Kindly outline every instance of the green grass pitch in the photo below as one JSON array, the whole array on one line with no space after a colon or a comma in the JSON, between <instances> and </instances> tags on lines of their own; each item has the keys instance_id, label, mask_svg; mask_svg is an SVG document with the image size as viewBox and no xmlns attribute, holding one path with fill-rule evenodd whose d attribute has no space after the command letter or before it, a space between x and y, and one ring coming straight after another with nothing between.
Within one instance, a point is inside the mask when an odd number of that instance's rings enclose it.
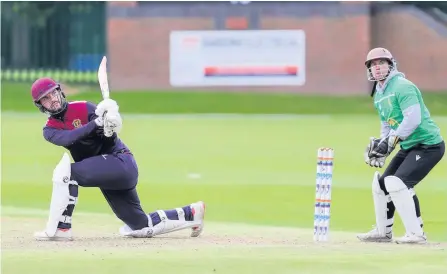
<instances>
[{"instance_id":1,"label":"green grass pitch","mask_svg":"<svg viewBox=\"0 0 447 274\"><path fill-rule=\"evenodd\" d=\"M376 116L362 115L307 116L193 115L145 115L123 114L124 125L121 137L134 153L139 165L140 179L138 188L143 207L147 212L181 206L200 199L207 203L206 228L200 238L192 239L184 232L152 239L123 239L116 235L120 225L98 189L80 188L79 201L74 214L74 232L78 239L70 243L38 243L32 240L33 231L44 228L52 187L51 178L53 169L64 151L45 142L41 131L46 119L44 115L3 112L2 119L2 273L56 273L63 269L64 273L145 273L392 273L398 270L408 273L442 273L445 268L447 233L446 199L447 195L447 157L443 160L416 189L420 201L426 232L432 244L420 247L391 244L364 244L357 241L354 234L368 231L374 223L371 179L375 170L364 163L363 152L370 136L378 135L379 123ZM330 223L331 239L326 243L314 243L312 240L317 148L323 146L335 148L331 219ZM403 231L400 219L396 213L395 234L401 236ZM447 128L447 118L435 117L442 130Z\"/></svg>"}]
</instances>

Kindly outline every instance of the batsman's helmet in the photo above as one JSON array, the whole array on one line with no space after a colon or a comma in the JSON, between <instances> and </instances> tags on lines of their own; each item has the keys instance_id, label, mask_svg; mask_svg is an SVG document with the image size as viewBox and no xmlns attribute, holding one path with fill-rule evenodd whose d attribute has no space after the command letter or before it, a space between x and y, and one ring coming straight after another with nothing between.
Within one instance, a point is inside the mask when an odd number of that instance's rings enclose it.
<instances>
[{"instance_id":1,"label":"batsman's helmet","mask_svg":"<svg viewBox=\"0 0 447 274\"><path fill-rule=\"evenodd\" d=\"M391 72L395 70L396 70L397 66L396 60L395 60L390 51L384 48L379 47L373 49L369 51L366 58L365 65L367 69L367 77L369 81L380 81L386 79ZM371 62L374 60L378 60L380 59L385 60L387 61L389 65L389 69L387 73L383 75L379 78L374 77L372 72L371 69Z\"/></svg>"},{"instance_id":2,"label":"batsman's helmet","mask_svg":"<svg viewBox=\"0 0 447 274\"><path fill-rule=\"evenodd\" d=\"M67 108L68 104L65 98L65 94L63 92L59 83L50 78L41 78L37 80L32 84L31 91L32 98L34 103L38 108L42 112L51 115L59 114ZM55 89L58 93L58 97L61 107L56 110L50 110L44 107L40 102L42 98L51 92L55 91Z\"/></svg>"}]
</instances>

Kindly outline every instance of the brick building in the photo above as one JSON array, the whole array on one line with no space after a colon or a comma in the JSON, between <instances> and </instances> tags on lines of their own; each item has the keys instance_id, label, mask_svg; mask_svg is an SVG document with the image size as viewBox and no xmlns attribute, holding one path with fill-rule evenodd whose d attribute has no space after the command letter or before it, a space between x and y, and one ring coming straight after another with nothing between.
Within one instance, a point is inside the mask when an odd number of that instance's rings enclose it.
<instances>
[{"instance_id":1,"label":"brick building","mask_svg":"<svg viewBox=\"0 0 447 274\"><path fill-rule=\"evenodd\" d=\"M215 90L239 91L254 91L347 94L363 94L369 91L370 84L366 79L364 60L369 48L377 46L386 47L394 54L399 64L399 69L403 72L422 89L426 91L434 91L447 90L447 82L445 78L447 70L447 26L414 6L389 3L372 4L367 2L262 2L235 5L228 2L109 2L107 9L107 50L110 60L111 84L115 90L124 89L172 89L169 83L169 34L171 30L201 30L246 29L300 29L306 32L306 84L298 87L216 87Z\"/></svg>"}]
</instances>

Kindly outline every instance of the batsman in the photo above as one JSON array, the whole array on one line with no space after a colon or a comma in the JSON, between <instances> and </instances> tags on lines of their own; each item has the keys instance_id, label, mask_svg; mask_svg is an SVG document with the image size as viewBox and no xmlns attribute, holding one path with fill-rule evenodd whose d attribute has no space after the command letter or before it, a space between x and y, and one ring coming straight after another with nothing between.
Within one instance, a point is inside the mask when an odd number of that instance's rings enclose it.
<instances>
[{"instance_id":1,"label":"batsman","mask_svg":"<svg viewBox=\"0 0 447 274\"><path fill-rule=\"evenodd\" d=\"M400 216L406 232L404 236L396 239L395 243L406 244L420 244L428 242L423 227L420 203L415 191L415 186L424 179L443 157L445 150L445 144L439 128L431 117L422 97L421 93L414 83L406 79L405 75L397 70L397 63L390 51L384 48L374 48L367 55L365 64L367 69L367 77L369 81L375 81L375 86L371 95L380 118L381 124L380 138L371 137L365 152L365 161L369 166L383 168L386 160L399 144L400 148L391 160L382 175L377 170L373 176L372 189L376 220L375 228L371 231L357 236L361 241L370 242L393 242L393 234L392 230L395 212Z\"/></svg>"},{"instance_id":2,"label":"batsman","mask_svg":"<svg viewBox=\"0 0 447 274\"><path fill-rule=\"evenodd\" d=\"M141 238L150 237L183 229L191 228L191 237L197 237L201 234L204 224L205 204L201 201L169 210L160 210L147 214L142 209L136 187L138 182L138 167L132 152L121 140L117 135L122 127L122 120L117 102L111 99L106 98L97 105L86 101L80 101L68 102L60 85L51 78L42 78L35 81L30 89L35 106L49 117L43 129L43 135L46 141L57 146L63 147L69 151L74 161L72 164L68 154L64 153L62 158L53 171L52 182L53 186L49 211L49 216L45 229L34 234L36 240L73 240L72 227L72 217L78 198L78 186L99 188L114 213L124 224L118 231L122 236Z\"/></svg>"}]
</instances>

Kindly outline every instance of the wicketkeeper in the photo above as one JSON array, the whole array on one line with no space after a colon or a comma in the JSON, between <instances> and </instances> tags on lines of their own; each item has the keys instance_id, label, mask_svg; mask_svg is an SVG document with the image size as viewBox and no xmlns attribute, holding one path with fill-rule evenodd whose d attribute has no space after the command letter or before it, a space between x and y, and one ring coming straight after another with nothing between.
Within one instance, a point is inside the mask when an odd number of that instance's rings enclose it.
<instances>
[{"instance_id":1,"label":"wicketkeeper","mask_svg":"<svg viewBox=\"0 0 447 274\"><path fill-rule=\"evenodd\" d=\"M40 240L72 240L72 218L78 195L78 186L99 188L116 216L124 222L124 226L119 229L120 235L132 237L148 237L188 228L192 228L191 237L196 237L201 234L204 224L205 204L201 201L170 210L158 210L147 215L142 209L136 188L138 181L138 168L133 154L117 135L122 127L122 120L117 103L111 99L104 100L96 106L92 102L83 101L67 102L60 85L50 78L41 78L33 83L31 90L33 100L38 109L49 116L48 120L43 129L44 139L53 144L66 148L70 153L75 163L71 163L68 154L64 153L62 158L55 168L52 177L53 187L48 220L45 230L35 233L35 239Z\"/></svg>"},{"instance_id":2,"label":"wicketkeeper","mask_svg":"<svg viewBox=\"0 0 447 274\"><path fill-rule=\"evenodd\" d=\"M394 221L394 213L397 212L401 218L406 231L404 236L395 240L398 243L426 243L427 239L424 233L419 201L414 189L419 182L424 179L443 157L445 150L445 145L439 128L432 119L418 88L401 73L397 69L396 62L389 50L382 48L374 48L368 54L365 62L368 80L376 82L371 95L374 100L374 105L379 115L381 122L381 129L380 138L371 137L365 152L365 162L373 167L383 167L387 158L399 143L400 148L382 175L375 171L373 179L372 188L376 219L376 226L372 231L357 236L361 241L380 242L387 242L392 241L392 228Z\"/></svg>"}]
</instances>

